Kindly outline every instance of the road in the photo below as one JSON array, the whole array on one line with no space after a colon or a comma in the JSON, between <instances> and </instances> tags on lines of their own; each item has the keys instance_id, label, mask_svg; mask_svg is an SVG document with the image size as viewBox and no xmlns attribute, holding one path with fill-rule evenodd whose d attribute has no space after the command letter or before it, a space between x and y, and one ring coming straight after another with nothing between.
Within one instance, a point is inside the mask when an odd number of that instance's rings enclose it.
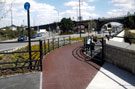
<instances>
[{"instance_id":1,"label":"road","mask_svg":"<svg viewBox=\"0 0 135 89\"><path fill-rule=\"evenodd\" d=\"M3 41L3 42L11 42L14 41L15 43L0 43L0 52L4 52L4 51L10 51L10 50L17 49L25 46L28 45L28 42L17 42L17 39L14 39L14 40ZM63 37L68 35L61 35L61 36L56 34L50 33L49 32L43 35L42 37L37 37L35 39L31 39L31 40L50 39L55 37L55 38L58 38L58 37ZM79 34L74 34L74 35L71 35L72 38L79 37ZM38 44L39 42L32 42L32 44ZM87 34L82 34L82 36L84 37L84 36L87 36ZM68 36L69 36L69 35ZM62 39L62 38L61 38Z\"/></svg>"},{"instance_id":2,"label":"road","mask_svg":"<svg viewBox=\"0 0 135 89\"><path fill-rule=\"evenodd\" d=\"M17 49L25 46L28 45L28 42L23 43L25 42L17 42L17 39L13 40L9 40L5 42L9 42L16 41L16 43L0 43L0 52L9 51L16 50ZM46 39L50 39L55 37L56 38L61 37L68 36L66 37L71 36L71 38L73 38L80 37L80 34L66 35L59 35L47 32L46 34L45 34L41 37L36 37L35 39L31 39L31 40L35 40ZM88 36L88 34L82 34L81 36L83 37ZM32 42L32 44L37 44L40 42ZM95 35L95 32L91 33L89 35ZM109 33L105 33L104 35L107 34ZM97 33L96 32L96 34L97 34ZM102 36L102 35L101 34L101 36ZM62 39L63 38L61 38L61 39ZM4 42L4 41L3 40L3 42Z\"/></svg>"},{"instance_id":3,"label":"road","mask_svg":"<svg viewBox=\"0 0 135 89\"><path fill-rule=\"evenodd\" d=\"M27 43L29 42L18 42L17 39L13 39L15 40L2 41L5 42L13 42L14 41L16 43L0 43L0 52L7 51L19 48L23 47L29 44ZM52 37L52 35L49 37L48 33L45 34L41 37L36 37L35 39L31 39L31 40L35 40L44 39ZM32 44L36 44L40 42L32 42Z\"/></svg>"}]
</instances>

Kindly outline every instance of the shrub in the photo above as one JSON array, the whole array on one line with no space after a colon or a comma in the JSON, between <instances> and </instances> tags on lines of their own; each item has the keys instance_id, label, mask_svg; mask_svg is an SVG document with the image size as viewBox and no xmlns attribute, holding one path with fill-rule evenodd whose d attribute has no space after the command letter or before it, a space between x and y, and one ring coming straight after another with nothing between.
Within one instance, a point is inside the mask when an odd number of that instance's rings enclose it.
<instances>
[{"instance_id":1,"label":"shrub","mask_svg":"<svg viewBox=\"0 0 135 89\"><path fill-rule=\"evenodd\" d=\"M135 33L132 33L129 29L125 29L125 33L124 36L130 38L135 38ZM124 39L125 42L129 42L129 40L132 44L135 43L135 39Z\"/></svg>"}]
</instances>

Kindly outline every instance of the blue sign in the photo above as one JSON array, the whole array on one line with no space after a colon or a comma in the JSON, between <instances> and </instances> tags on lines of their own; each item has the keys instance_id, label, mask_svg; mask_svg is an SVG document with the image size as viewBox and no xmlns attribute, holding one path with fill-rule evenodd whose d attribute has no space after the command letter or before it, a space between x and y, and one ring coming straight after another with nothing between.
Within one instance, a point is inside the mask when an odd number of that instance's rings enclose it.
<instances>
[{"instance_id":1,"label":"blue sign","mask_svg":"<svg viewBox=\"0 0 135 89\"><path fill-rule=\"evenodd\" d=\"M24 5L25 10L29 10L30 6L30 3L28 2L27 1Z\"/></svg>"}]
</instances>

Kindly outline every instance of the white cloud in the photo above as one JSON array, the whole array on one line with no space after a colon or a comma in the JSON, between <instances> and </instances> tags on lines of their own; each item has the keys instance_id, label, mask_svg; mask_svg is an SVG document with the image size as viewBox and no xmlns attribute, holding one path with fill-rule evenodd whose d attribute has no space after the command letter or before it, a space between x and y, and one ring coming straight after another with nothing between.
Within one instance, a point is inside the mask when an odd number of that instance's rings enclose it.
<instances>
[{"instance_id":1,"label":"white cloud","mask_svg":"<svg viewBox=\"0 0 135 89\"><path fill-rule=\"evenodd\" d=\"M122 9L114 9L106 13L110 16L113 17L123 16L127 14L128 10Z\"/></svg>"},{"instance_id":2,"label":"white cloud","mask_svg":"<svg viewBox=\"0 0 135 89\"><path fill-rule=\"evenodd\" d=\"M19 26L23 24L23 25L27 25L27 13L25 9L24 11L24 3L26 2L30 2L31 6L30 8L31 22L31 26L34 25L39 25L46 24L58 21L58 10L57 12L56 7L45 3L40 3L35 0L6 0L6 4L5 3L4 11L8 11L6 13L6 17L5 17L1 20L0 21L0 27L7 26L11 25L11 2L12 4L13 21L14 26L15 25L18 25ZM59 12L59 20L64 17L68 17L73 18L74 16L74 20L76 20L78 16L78 0L74 0L70 1L66 3L64 3L64 6L71 8L64 11ZM90 2L93 2L97 0L81 0L81 10L84 21L85 19L89 19L89 16L92 16L93 18L99 16L96 14L91 12L95 10L95 6L91 6L87 4ZM5 0L1 0L4 1L5 1ZM1 10L1 6L0 8ZM0 14L1 16L1 12ZM24 20L24 24L23 22Z\"/></svg>"},{"instance_id":3,"label":"white cloud","mask_svg":"<svg viewBox=\"0 0 135 89\"><path fill-rule=\"evenodd\" d=\"M81 1L81 9L84 10L91 11L95 10L95 6L89 6L88 3L87 3L83 1L82 3ZM76 1L71 1L66 3L63 5L71 7L73 9L78 9L79 3Z\"/></svg>"},{"instance_id":4,"label":"white cloud","mask_svg":"<svg viewBox=\"0 0 135 89\"><path fill-rule=\"evenodd\" d=\"M62 12L62 16L69 17L74 17L76 21L78 16L78 11L79 5L78 0L74 0L72 1L71 1L64 3L64 5L71 8L70 10L65 10L67 11ZM81 0L81 15L83 19L84 20L89 19L90 16L94 18L100 16L94 13L91 12L95 10L95 6L93 6L87 5L89 4L85 1L87 0ZM96 0L94 0L89 0L89 2L92 2Z\"/></svg>"},{"instance_id":5,"label":"white cloud","mask_svg":"<svg viewBox=\"0 0 135 89\"><path fill-rule=\"evenodd\" d=\"M7 26L11 25L11 5L12 1L13 1L12 7L13 19L13 24L18 25L18 26L23 24L23 19L25 24L26 26L27 24L27 12L28 11L24 10L24 3L28 1L29 1L31 5L30 9L31 21L31 26L34 25L38 25L51 23L57 20L57 16L58 14L54 6L44 3L39 3L35 1L37 0L10 0L6 0L6 4L5 7L7 11L8 9L8 13L6 13L6 17L1 20L0 23L0 27Z\"/></svg>"},{"instance_id":6,"label":"white cloud","mask_svg":"<svg viewBox=\"0 0 135 89\"><path fill-rule=\"evenodd\" d=\"M127 15L128 12L133 13L135 10L135 4L134 0L111 0L111 3L119 9L112 9L112 10L107 12L108 15L113 16L120 16Z\"/></svg>"},{"instance_id":7,"label":"white cloud","mask_svg":"<svg viewBox=\"0 0 135 89\"><path fill-rule=\"evenodd\" d=\"M111 0L111 2L114 6L121 7L128 9L135 9L134 5L135 7L135 1L133 0Z\"/></svg>"},{"instance_id":8,"label":"white cloud","mask_svg":"<svg viewBox=\"0 0 135 89\"><path fill-rule=\"evenodd\" d=\"M98 0L81 0L80 1L85 2L94 2ZM71 0L72 1L77 1L77 2L80 0Z\"/></svg>"}]
</instances>

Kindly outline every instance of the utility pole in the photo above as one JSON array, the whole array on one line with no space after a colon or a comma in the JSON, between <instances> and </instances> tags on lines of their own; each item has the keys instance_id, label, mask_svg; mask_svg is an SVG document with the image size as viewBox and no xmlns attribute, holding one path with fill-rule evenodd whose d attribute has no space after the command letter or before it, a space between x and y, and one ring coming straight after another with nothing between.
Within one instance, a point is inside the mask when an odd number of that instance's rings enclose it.
<instances>
[{"instance_id":1,"label":"utility pole","mask_svg":"<svg viewBox=\"0 0 135 89\"><path fill-rule=\"evenodd\" d=\"M81 15L81 5L80 0L79 1L79 20L80 32L80 38L81 36L81 23L80 25L81 22L81 18L82 20Z\"/></svg>"},{"instance_id":2,"label":"utility pole","mask_svg":"<svg viewBox=\"0 0 135 89\"><path fill-rule=\"evenodd\" d=\"M135 0L134 1L134 5L132 6L135 6ZM134 13L135 15L135 10Z\"/></svg>"},{"instance_id":3,"label":"utility pole","mask_svg":"<svg viewBox=\"0 0 135 89\"><path fill-rule=\"evenodd\" d=\"M11 3L11 31L12 29L13 21L12 10L12 4L14 3Z\"/></svg>"}]
</instances>

